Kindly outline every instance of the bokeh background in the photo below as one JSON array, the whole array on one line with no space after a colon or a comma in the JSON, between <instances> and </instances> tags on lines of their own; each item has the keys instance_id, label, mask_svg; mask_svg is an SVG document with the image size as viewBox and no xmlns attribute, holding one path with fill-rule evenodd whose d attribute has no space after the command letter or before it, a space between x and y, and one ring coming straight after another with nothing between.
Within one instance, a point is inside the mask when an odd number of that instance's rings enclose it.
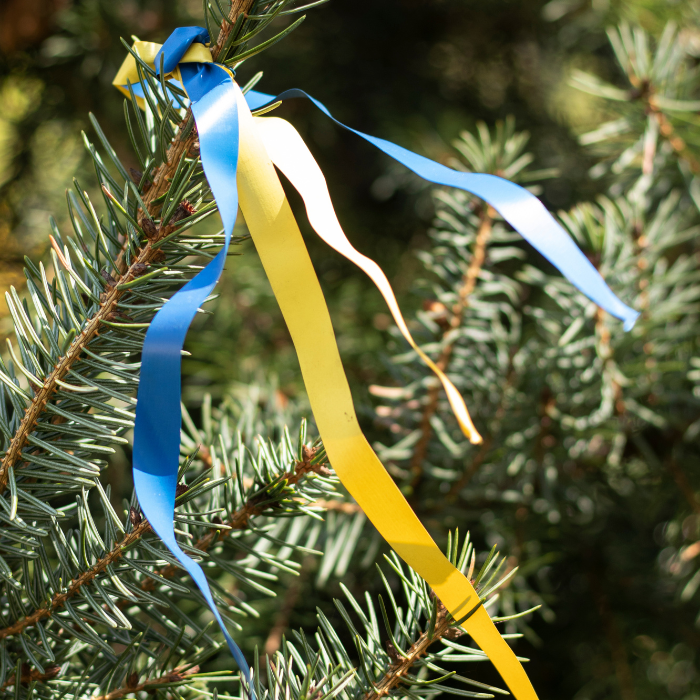
<instances>
[{"instance_id":1,"label":"bokeh background","mask_svg":"<svg viewBox=\"0 0 700 700\"><path fill-rule=\"evenodd\" d=\"M302 26L279 44L243 65L238 74L241 83L263 70L258 89L271 93L298 86L323 101L340 120L366 132L393 140L443 163L454 157L451 141L481 120L490 125L512 115L518 129L528 131L536 168L557 168L558 176L542 182L541 197L551 211L594 198L603 185L587 176L594 161L576 138L606 119L605 104L571 87L571 70L579 68L616 83L618 72L604 29L626 19L657 35L670 19L678 22L687 50L700 58L699 7L685 0L386 0L362 4L333 0L311 12ZM119 37L163 41L175 26L201 23L202 6L198 0L2 0L0 7L0 291L23 284L23 257L42 258L48 247L48 217L53 214L62 230L69 227L64 193L76 177L80 187L91 189L95 182L80 131L91 132L87 114L93 112L126 164L133 164L123 120L122 98L110 83L125 54ZM427 233L436 210L428 187L391 164L376 151L341 132L305 103L284 104L279 115L291 118L309 144L326 175L340 219L358 248L379 262L389 276L408 316L423 303L412 283L420 268L415 254L429 245ZM246 242L220 284L215 316L198 320L188 344L192 356L185 364L185 399L195 416L206 392L218 399L234 387L275 377L279 402L294 400L303 407L304 398L292 345L250 242ZM307 239L331 308L348 373L370 433L382 437L371 419L370 397L360 388L387 382L390 319L380 299L361 274L308 235ZM588 678L615 676L605 609L563 610L552 593L552 614L531 622L535 634L517 650L533 658L532 676L543 698L588 698L578 691ZM700 635L691 619L662 651L651 636L636 635L629 664L636 664L634 648L647 669L654 653L660 654L657 666L675 658L691 670ZM692 700L697 678L690 672L686 683L650 685L671 696ZM113 468L128 490L128 453L117 458ZM314 600L294 614L290 624L312 621ZM0 337L12 331L4 304L0 306ZM567 629L578 626L587 632L578 640ZM294 207L300 208L297 196L289 192ZM613 683L610 697L622 697Z\"/></svg>"}]
</instances>

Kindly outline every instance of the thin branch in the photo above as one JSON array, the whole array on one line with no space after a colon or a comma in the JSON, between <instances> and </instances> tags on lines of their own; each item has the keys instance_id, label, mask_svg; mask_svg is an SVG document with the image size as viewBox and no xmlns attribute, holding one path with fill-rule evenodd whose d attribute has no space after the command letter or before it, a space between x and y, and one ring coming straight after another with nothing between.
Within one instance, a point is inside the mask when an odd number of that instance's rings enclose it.
<instances>
[{"instance_id":1,"label":"thin branch","mask_svg":"<svg viewBox=\"0 0 700 700\"><path fill-rule=\"evenodd\" d=\"M44 682L54 678L60 673L61 665L52 665L47 667L43 673L36 669L31 668L28 664L23 664L21 669L20 678L20 685L27 685L33 682ZM12 675L4 684L0 685L0 692L5 690L16 685L16 676Z\"/></svg>"},{"instance_id":2,"label":"thin branch","mask_svg":"<svg viewBox=\"0 0 700 700\"><path fill-rule=\"evenodd\" d=\"M268 484L254 495L250 497L242 507L231 515L229 519L222 524L228 526L228 529L212 530L198 540L193 546L203 552L207 552L212 545L224 539L233 531L247 529L251 518L262 515L267 511L274 507L274 503L259 503L267 499L266 493L278 483L285 481L289 485L296 485L305 474L312 473L327 475L331 473L324 464L312 464L316 449L303 446L303 460L296 463L294 469L286 472L279 476L272 484ZM174 565L167 565L158 571L157 575L164 578L170 578L182 572L180 568ZM149 590L155 587L155 579L149 578L143 581L143 590Z\"/></svg>"},{"instance_id":3,"label":"thin branch","mask_svg":"<svg viewBox=\"0 0 700 700\"><path fill-rule=\"evenodd\" d=\"M133 677L137 674L132 674L128 679L125 685L106 694L97 696L92 696L89 700L117 700L131 694L136 694L143 691L156 691L159 685L168 685L185 681L190 676L198 673L200 669L196 665L189 668L179 667L155 679L149 679L139 684L137 679Z\"/></svg>"},{"instance_id":4,"label":"thin branch","mask_svg":"<svg viewBox=\"0 0 700 700\"><path fill-rule=\"evenodd\" d=\"M675 131L674 127L659 106L655 98L655 89L649 80L640 81L634 74L628 74L628 79L635 89L631 94L631 100L642 100L645 106L645 111L653 115L658 124L660 133L669 143L679 158L687 163L691 171L696 175L700 174L700 163L690 151L686 143ZM653 155L645 154L643 169L644 173L651 172L650 158L653 159Z\"/></svg>"},{"instance_id":5,"label":"thin branch","mask_svg":"<svg viewBox=\"0 0 700 700\"><path fill-rule=\"evenodd\" d=\"M34 395L17 430L11 440L7 451L0 464L0 494L6 489L9 478L9 469L21 461L22 449L26 446L28 437L35 429L39 420L58 385L79 358L86 345L98 334L100 326L115 311L120 298L125 292L117 289L117 285L131 281L144 266L156 260L160 253L152 248L153 243L166 235L167 227L162 225L159 235L148 241L130 267L126 267L123 252L117 260L120 277L114 287L108 287L99 309L93 317L87 320L81 333L73 340L65 354L47 377L43 385ZM189 109L168 151L166 161L153 172L152 185L144 197L144 203L152 216L160 208L152 203L167 191L182 154L191 148L197 137L195 129L185 138L185 130L191 115ZM212 51L212 55L215 61L226 42L238 15L249 10L253 0L234 0L228 22L223 22L217 42Z\"/></svg>"},{"instance_id":6,"label":"thin branch","mask_svg":"<svg viewBox=\"0 0 700 700\"><path fill-rule=\"evenodd\" d=\"M366 693L361 700L378 700L389 695L402 681L416 662L427 653L429 647L434 643L445 637L453 639L465 634L461 628L453 626L453 620L444 606L438 598L438 608L434 630L430 636L428 631L422 633L416 641L408 650L405 657L399 655L390 643L387 644L388 653L394 660L379 681L373 683L374 690Z\"/></svg>"},{"instance_id":7,"label":"thin branch","mask_svg":"<svg viewBox=\"0 0 700 700\"><path fill-rule=\"evenodd\" d=\"M113 548L79 576L72 580L65 592L55 594L49 603L5 628L0 630L0 639L15 635L49 617L65 605L67 601L78 593L83 586L91 584L110 565L118 561L123 555L126 549L135 543L150 530L150 526L146 520L137 521L133 530L125 535ZM205 553L214 542L222 540L233 530L242 530L247 528L251 518L263 514L275 504L259 502L265 497L265 492L285 479L288 484L296 484L307 474L312 473L328 475L330 471L322 464L311 464L315 454L315 449L304 446L303 460L296 463L294 469L286 472L252 496L240 509L233 513L226 523L231 529L216 530L202 537L194 546ZM160 577L169 578L182 571L177 567L169 565L156 572ZM149 577L142 584L143 590L152 590L155 586L155 581Z\"/></svg>"},{"instance_id":8,"label":"thin branch","mask_svg":"<svg viewBox=\"0 0 700 700\"><path fill-rule=\"evenodd\" d=\"M470 295L473 293L485 259L486 249L491 233L494 213L487 207L482 215L482 219L476 237L472 258L463 278L462 284L458 292L458 299L452 308L450 321L443 334L443 338L462 325L464 311L468 308ZM420 423L421 436L416 444L410 466L411 477L411 486L414 492L422 480L424 463L432 433L431 421L437 410L441 389L441 385L437 384L429 390ZM452 355L455 341L444 344L436 364L443 372L447 371Z\"/></svg>"},{"instance_id":9,"label":"thin branch","mask_svg":"<svg viewBox=\"0 0 700 700\"><path fill-rule=\"evenodd\" d=\"M110 565L116 562L123 556L124 550L142 537L150 528L148 522L144 520L130 532L126 534L109 552L79 576L72 580L65 592L55 594L47 605L20 619L4 629L0 629L0 639L21 633L26 628L35 625L41 620L51 616L56 610L60 608L85 585L89 584Z\"/></svg>"}]
</instances>

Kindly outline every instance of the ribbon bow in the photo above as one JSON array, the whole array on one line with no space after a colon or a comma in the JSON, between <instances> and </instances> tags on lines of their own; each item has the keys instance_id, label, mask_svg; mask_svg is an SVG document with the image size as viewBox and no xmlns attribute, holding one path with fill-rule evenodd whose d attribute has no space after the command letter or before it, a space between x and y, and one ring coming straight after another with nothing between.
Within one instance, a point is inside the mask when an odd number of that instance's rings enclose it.
<instances>
[{"instance_id":1,"label":"ribbon bow","mask_svg":"<svg viewBox=\"0 0 700 700\"><path fill-rule=\"evenodd\" d=\"M593 266L535 196L515 184L492 175L457 172L385 140L366 135L338 122L322 104L296 88L274 96L252 91L244 95L228 69L211 61L208 32L199 26L176 29L163 46L137 41L132 50L156 69L179 79L187 92L198 131L202 164L225 227L225 245L215 258L161 308L152 321L144 340L134 439L133 460L135 490L144 514L157 534L196 582L220 625L230 649L250 687L248 667L242 653L225 628L201 567L183 552L175 539L173 523L180 436L180 351L193 316L215 286L222 271L239 204L294 342L317 426L336 474L393 549L430 585L447 609L486 653L518 700L532 700L538 698L520 662L497 630L470 582L441 552L371 448L360 429L323 294L304 243L275 170L276 165L302 195L311 225L325 242L364 270L378 287L404 337L440 379L463 432L474 444L481 441L459 392L439 368L414 344L389 283L380 267L353 248L338 223L322 172L296 130L284 119L253 117L250 110L293 97L306 97L338 125L358 135L430 182L463 189L485 200L584 294L631 328L639 315L616 297ZM135 57L129 54L114 81L116 87L145 106Z\"/></svg>"}]
</instances>

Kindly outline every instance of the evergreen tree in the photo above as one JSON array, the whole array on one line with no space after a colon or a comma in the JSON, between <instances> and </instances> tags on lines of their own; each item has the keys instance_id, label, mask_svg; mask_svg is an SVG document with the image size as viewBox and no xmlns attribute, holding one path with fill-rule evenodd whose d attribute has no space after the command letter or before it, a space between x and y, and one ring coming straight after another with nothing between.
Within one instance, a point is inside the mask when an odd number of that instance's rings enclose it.
<instances>
[{"instance_id":1,"label":"evergreen tree","mask_svg":"<svg viewBox=\"0 0 700 700\"><path fill-rule=\"evenodd\" d=\"M462 192L435 190L437 212L429 250L423 253L425 304L416 321L425 336L424 346L466 396L486 439L476 448L461 440L447 403L434 381L410 352L394 356L396 386L375 387L377 420L393 434L379 452L421 513L441 513L444 526L470 527L507 552L524 575L501 598L510 608L542 596L550 629L534 624L546 641L541 651L555 664L579 672L559 675L554 691L578 698L659 697L659 686L666 686L670 697L698 697L698 677L693 661L698 642L700 504L697 494L699 272L697 246L700 166L693 148L698 136L697 68L671 23L655 41L639 28L623 24L607 33L624 78L616 86L579 71L572 75L572 85L606 101L610 119L579 138L597 158L588 175L600 184L601 196L559 214L560 220L619 296L643 313L629 334L527 251L494 211ZM552 174L527 170L533 156L525 152L527 137L507 121L492 133L482 124L476 136L464 132L455 144L458 168L497 174L525 185ZM591 678L592 669L609 666L611 673ZM546 661L533 673L555 674ZM535 642L535 629L524 631Z\"/></svg>"},{"instance_id":2,"label":"evergreen tree","mask_svg":"<svg viewBox=\"0 0 700 700\"><path fill-rule=\"evenodd\" d=\"M583 72L572 77L578 87L607 101L611 119L581 138L597 161L589 174L602 195L559 216L620 297L644 313L631 334L590 304L531 252L491 209L464 193L436 189L431 247L420 254L425 305L415 320L424 346L461 389L486 440L480 447L465 443L434 380L397 342L390 386L373 386L380 456L455 565L468 574L508 639L527 638L515 648L534 657L528 669L542 697L659 697L660 686L672 697L693 698L700 690L693 660L700 579L700 508L692 472L700 423L700 355L697 342L699 283L696 237L700 200L694 63L671 25L654 41L640 29L623 25L609 35L625 80L615 87ZM139 62L148 97L144 113L125 102L126 126L140 170L128 169L94 119L97 147L85 138L102 189L91 196L77 183L68 196L71 236L52 225L51 267L26 259L26 293L6 296L16 335L0 371L0 492L0 690L16 698L227 697L246 697L231 659L197 589L154 535L108 463L128 454L143 335L156 310L211 257L223 238L210 221L217 211L201 169L194 123L176 92L166 98L152 70ZM382 697L491 696L504 690L480 653L416 575L389 552L336 480L321 445L303 419L304 407L268 381L220 390L192 412L184 408L175 532L184 550L202 561L221 612L252 663L257 698L377 700ZM287 35L257 37L277 15L296 11L288 0L235 0L227 21L220 3L204 3L216 60L235 66ZM459 137L454 167L498 174L533 189L553 172L531 169L526 137L508 122ZM216 340L210 336L191 345L195 355ZM469 529L484 551L475 552Z\"/></svg>"}]
</instances>

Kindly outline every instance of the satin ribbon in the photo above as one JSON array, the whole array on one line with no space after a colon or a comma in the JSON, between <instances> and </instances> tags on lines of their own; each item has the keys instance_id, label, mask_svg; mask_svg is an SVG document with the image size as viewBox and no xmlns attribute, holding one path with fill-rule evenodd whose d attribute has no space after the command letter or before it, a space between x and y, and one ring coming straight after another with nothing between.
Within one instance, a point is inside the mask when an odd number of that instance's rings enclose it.
<instances>
[{"instance_id":1,"label":"satin ribbon","mask_svg":"<svg viewBox=\"0 0 700 700\"><path fill-rule=\"evenodd\" d=\"M442 554L372 450L360 430L323 295L308 253L274 168L273 162L302 194L312 226L325 241L364 270L378 286L404 336L441 379L463 430L475 442L479 439L457 390L415 344L407 329L388 281L379 267L352 247L337 221L323 175L297 132L282 119L253 117L249 109L292 97L305 96L333 120L325 106L297 89L275 97L252 91L244 97L227 69L212 63L207 50L192 49L209 41L206 31L198 27L176 29L163 47L163 72L180 78L190 98L199 135L202 164L224 223L226 243L216 258L162 307L149 327L144 344L134 440L134 476L136 493L146 518L196 582L222 628L228 644L246 679L250 679L245 660L223 625L201 568L181 551L174 537L173 520L179 446L180 353L187 329L198 308L212 290L222 270L237 211L237 193L249 229L292 336L317 425L335 471L378 530L404 560L426 580L456 620L472 613L462 626L488 655L518 700L534 700L537 696L521 665L489 617L470 582ZM456 172L395 145L341 126L357 134L432 182L462 188L486 200L586 295L631 327L638 314L618 300L580 251L534 196L512 183L493 176ZM130 55L114 82L130 97L127 82L138 83L135 59ZM152 44L136 47L139 55L160 66L160 51Z\"/></svg>"},{"instance_id":2,"label":"satin ribbon","mask_svg":"<svg viewBox=\"0 0 700 700\"><path fill-rule=\"evenodd\" d=\"M538 199L527 190L516 184L495 175L459 172L410 151L391 142L365 134L339 122L322 103L300 89L290 89L276 96L252 91L246 95L249 106L255 110L275 102L295 98L304 98L310 101L339 126L359 136L399 162L422 178L435 184L462 189L475 195L488 203L531 245L556 267L575 287L607 312L623 321L625 331L631 330L640 314L619 300L596 269L576 245L572 239Z\"/></svg>"},{"instance_id":3,"label":"satin ribbon","mask_svg":"<svg viewBox=\"0 0 700 700\"><path fill-rule=\"evenodd\" d=\"M246 112L241 110L241 137L239 192L241 209L293 340L313 413L329 459L337 475L377 529L402 559L425 579L456 620L472 612L462 626L488 656L518 700L536 700L537 696L522 666L495 626L466 577L450 563L419 520L365 438L359 426L325 300L302 237L266 150L268 132L266 126L257 134ZM308 212L313 213L323 198L302 188ZM269 120L256 119L258 125Z\"/></svg>"},{"instance_id":4,"label":"satin ribbon","mask_svg":"<svg viewBox=\"0 0 700 700\"><path fill-rule=\"evenodd\" d=\"M213 63L209 54L209 63L183 63L180 70L182 81L191 101L191 107L199 133L202 164L218 206L225 232L225 244L216 257L165 304L153 318L144 340L134 433L133 460L134 487L143 513L153 529L196 583L222 630L229 648L246 680L252 697L249 668L244 656L224 625L202 568L181 549L175 537L173 522L177 481L181 420L181 351L188 328L199 307L212 291L222 272L238 208L236 183L239 139L239 104L247 110L240 91L229 71ZM191 31L180 29L173 33L164 46L166 73L171 73L182 57L181 46L189 40L208 41L206 30ZM135 70L135 59L130 54L127 61L131 61ZM159 66L157 52L153 57ZM172 65L172 55L177 57Z\"/></svg>"}]
</instances>

